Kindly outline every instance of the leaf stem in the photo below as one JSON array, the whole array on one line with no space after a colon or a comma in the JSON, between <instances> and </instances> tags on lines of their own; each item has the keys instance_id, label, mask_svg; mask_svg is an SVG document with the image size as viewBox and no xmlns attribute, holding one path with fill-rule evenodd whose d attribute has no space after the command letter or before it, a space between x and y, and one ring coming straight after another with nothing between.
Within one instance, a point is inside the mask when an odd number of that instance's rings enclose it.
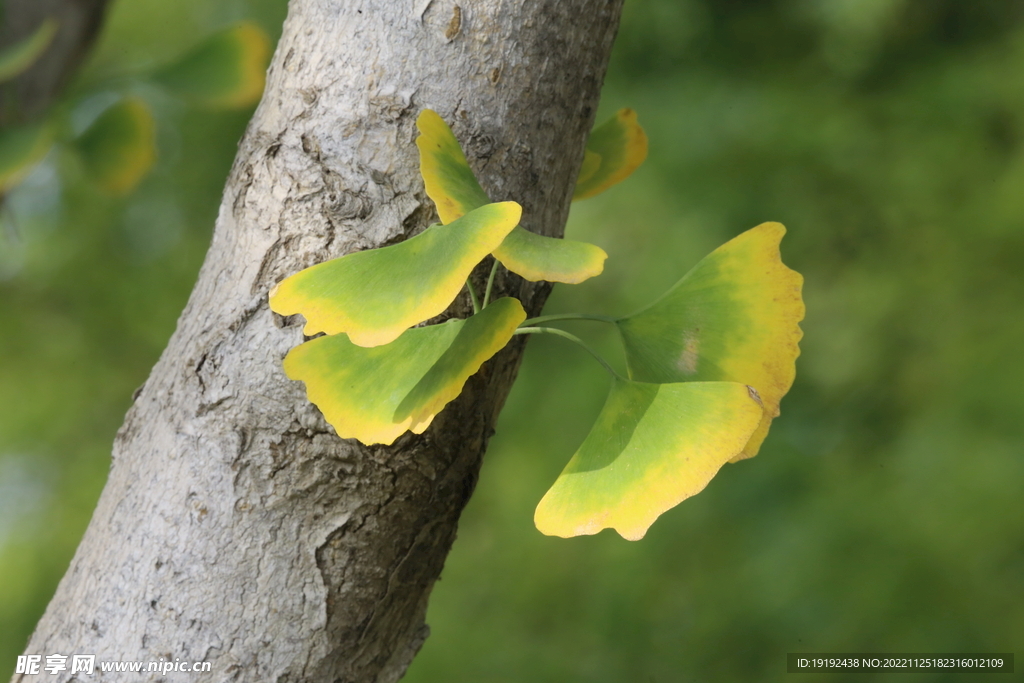
<instances>
[{"instance_id":1,"label":"leaf stem","mask_svg":"<svg viewBox=\"0 0 1024 683\"><path fill-rule=\"evenodd\" d=\"M587 351L614 377L620 379L624 379L605 359L579 338L566 331L557 328L547 327L519 327L512 335L531 334L551 334L565 338L579 345Z\"/></svg>"},{"instance_id":2,"label":"leaf stem","mask_svg":"<svg viewBox=\"0 0 1024 683\"><path fill-rule=\"evenodd\" d=\"M467 279L466 286L469 292L472 303L474 315L475 314L479 313L481 309L479 299L470 279Z\"/></svg>"},{"instance_id":3,"label":"leaf stem","mask_svg":"<svg viewBox=\"0 0 1024 683\"><path fill-rule=\"evenodd\" d=\"M490 301L495 276L500 262L495 258L488 278L486 287L482 306L486 307Z\"/></svg>"},{"instance_id":4,"label":"leaf stem","mask_svg":"<svg viewBox=\"0 0 1024 683\"><path fill-rule=\"evenodd\" d=\"M561 320L592 320L610 323L614 323L618 320L614 317L592 314L567 313L565 314L555 314L528 319L521 325L528 326L549 322Z\"/></svg>"}]
</instances>

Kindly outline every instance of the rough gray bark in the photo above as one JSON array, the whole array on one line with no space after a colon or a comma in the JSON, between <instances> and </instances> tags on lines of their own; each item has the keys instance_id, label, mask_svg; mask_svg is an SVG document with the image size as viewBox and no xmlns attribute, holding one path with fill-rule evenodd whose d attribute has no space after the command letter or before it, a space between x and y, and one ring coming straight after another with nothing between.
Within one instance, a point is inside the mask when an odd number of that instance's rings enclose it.
<instances>
[{"instance_id":1,"label":"rough gray bark","mask_svg":"<svg viewBox=\"0 0 1024 683\"><path fill-rule=\"evenodd\" d=\"M267 309L267 290L283 277L328 258L405 239L436 219L418 174L414 118L428 106L452 124L491 198L522 203L525 228L548 235L561 235L616 27L622 0L364 0L292 0L264 97L242 141L199 280L175 332L116 439L110 476L88 530L26 653L95 653L98 660L210 660L212 674L168 674L166 681L393 681L399 679L427 635L424 617L428 595L454 538L459 515L474 486L481 458L522 356L522 337L483 368L422 436L404 435L392 447L371 447L339 439L305 398L302 386L285 378L279 361L302 340L300 320L276 317ZM500 292L520 297L530 314L538 314L549 289L509 275L498 280ZM98 673L91 680L128 680ZM67 672L44 680L68 681ZM452 308L464 313L468 298Z\"/></svg>"},{"instance_id":2,"label":"rough gray bark","mask_svg":"<svg viewBox=\"0 0 1024 683\"><path fill-rule=\"evenodd\" d=\"M80 67L90 46L97 36L104 16L107 0L4 0L0 10L0 49L21 41L33 33L48 16L59 21L58 30L51 44L35 64L12 81L0 85L0 127L33 119L46 109L60 93L73 72Z\"/></svg>"}]
</instances>

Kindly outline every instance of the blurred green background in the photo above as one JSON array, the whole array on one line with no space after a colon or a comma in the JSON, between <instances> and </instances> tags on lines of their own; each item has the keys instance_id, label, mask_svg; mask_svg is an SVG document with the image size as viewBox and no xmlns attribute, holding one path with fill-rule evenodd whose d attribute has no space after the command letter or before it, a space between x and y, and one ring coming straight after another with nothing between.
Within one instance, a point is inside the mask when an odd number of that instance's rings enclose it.
<instances>
[{"instance_id":1,"label":"blurred green background","mask_svg":"<svg viewBox=\"0 0 1024 683\"><path fill-rule=\"evenodd\" d=\"M1005 0L628 0L602 101L602 119L624 105L636 108L652 142L649 160L628 182L574 207L567 235L599 243L610 255L605 274L581 286L558 286L546 310L628 314L665 290L702 256L738 233L768 219L788 225L782 257L806 277L807 320L796 382L758 458L726 467L703 493L663 516L640 543L625 542L612 532L571 540L544 538L532 526L533 508L586 433L604 399L608 379L593 360L560 339L534 338L484 464L481 479L430 607L431 635L406 677L410 682L643 682L776 680L785 677L785 653L793 651L1012 652L1024 639L1024 48L1024 4ZM277 36L286 9L282 0L115 2L102 39L77 87L109 77L150 102L158 121L159 162L134 195L114 200L95 193L69 158L53 153L8 200L0 249L0 675L7 675L73 553L106 476L113 433L174 327L206 250L225 176L250 111L211 115L174 102L128 78L178 55L200 36L249 17ZM591 323L571 327L615 355L614 340ZM87 120L102 92L76 104L75 115ZM863 675L800 676L807 681L865 680ZM914 680L968 680L962 673Z\"/></svg>"}]
</instances>

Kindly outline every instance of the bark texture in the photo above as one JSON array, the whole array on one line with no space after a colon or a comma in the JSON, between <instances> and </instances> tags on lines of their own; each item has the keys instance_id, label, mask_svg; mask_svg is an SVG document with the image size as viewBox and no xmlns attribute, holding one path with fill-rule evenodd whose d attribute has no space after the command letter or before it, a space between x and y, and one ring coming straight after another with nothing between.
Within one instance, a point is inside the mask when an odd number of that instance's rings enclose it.
<instances>
[{"instance_id":1,"label":"bark texture","mask_svg":"<svg viewBox=\"0 0 1024 683\"><path fill-rule=\"evenodd\" d=\"M51 44L34 65L10 82L0 84L0 126L16 124L38 117L57 97L75 70L80 67L102 24L107 0L0 0L3 4L0 16L0 50L31 36L48 16L58 20L58 30Z\"/></svg>"},{"instance_id":2,"label":"bark texture","mask_svg":"<svg viewBox=\"0 0 1024 683\"><path fill-rule=\"evenodd\" d=\"M292 0L264 97L243 139L226 188L210 251L177 329L115 440L110 476L85 537L25 652L97 654L97 660L210 661L211 674L132 675L131 680L232 681L396 681L428 635L424 620L427 598L455 536L458 517L476 482L479 463L521 358L522 336L483 368L422 436L405 435L389 448L340 440L281 368L283 355L302 340L300 320L275 316L267 307L267 290L283 277L328 258L405 239L437 219L419 178L414 121L422 107L434 108L450 123L493 200L517 199L524 207L524 227L543 234L561 235L618 20L621 0ZM499 292L520 297L530 314L538 314L549 289L509 275L498 279ZM97 673L88 680L127 680L124 675ZM71 680L68 672L43 678L49 682ZM468 309L468 297L452 307L456 313ZM474 276L483 281L487 263Z\"/></svg>"}]
</instances>

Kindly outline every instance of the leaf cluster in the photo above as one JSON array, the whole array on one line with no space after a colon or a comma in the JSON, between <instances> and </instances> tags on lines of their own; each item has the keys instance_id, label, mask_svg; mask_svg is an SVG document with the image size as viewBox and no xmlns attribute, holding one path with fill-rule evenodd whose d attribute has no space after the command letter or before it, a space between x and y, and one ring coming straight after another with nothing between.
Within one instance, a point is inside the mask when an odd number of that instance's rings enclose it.
<instances>
[{"instance_id":1,"label":"leaf cluster","mask_svg":"<svg viewBox=\"0 0 1024 683\"><path fill-rule=\"evenodd\" d=\"M527 318L519 300L509 297L490 300L495 271L500 267L527 279L577 284L600 273L607 254L595 245L537 235L519 225L522 211L515 201L493 203L478 183L455 136L437 113L424 109L417 121L421 176L443 222L400 244L348 255L311 267L284 280L271 291L270 306L277 314L305 316L305 335L327 333L292 350L283 362L288 377L305 382L308 395L341 437L388 445L406 430L421 434L445 405L459 395L467 379L516 335L537 333L559 335L591 351L580 338L545 323L568 319L596 320L617 326L629 369L625 378L594 353L613 378L609 396L589 435L536 508L535 523L542 533L567 537L613 528L628 540L640 539L660 514L702 490L725 463L755 456L794 378L803 307L800 275L782 264L778 246L785 229L777 223L764 223L713 251L656 302L634 315L616 318L591 313ZM592 197L629 176L646 158L647 140L634 111L623 110L591 133L573 198ZM414 328L447 309L466 283L475 311L468 319ZM473 290L469 274L489 254L495 259L483 298Z\"/></svg>"}]
</instances>

